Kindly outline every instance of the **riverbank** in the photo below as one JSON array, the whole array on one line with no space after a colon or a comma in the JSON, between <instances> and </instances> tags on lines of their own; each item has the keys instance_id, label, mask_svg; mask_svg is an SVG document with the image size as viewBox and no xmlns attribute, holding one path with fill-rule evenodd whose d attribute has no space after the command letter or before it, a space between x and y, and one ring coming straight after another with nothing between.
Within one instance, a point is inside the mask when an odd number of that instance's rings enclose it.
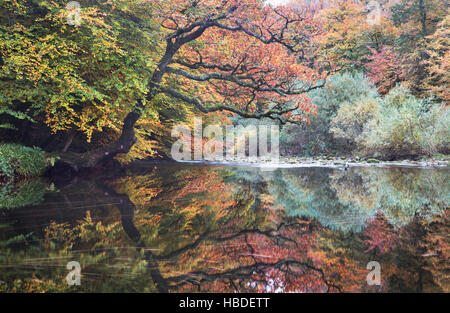
<instances>
[{"instance_id":1,"label":"riverbank","mask_svg":"<svg viewBox=\"0 0 450 313\"><path fill-rule=\"evenodd\" d=\"M212 165L237 166L244 166L276 168L288 168L311 167L342 168L355 167L394 167L439 168L445 168L450 166L450 156L443 156L445 155L434 158L425 158L418 160L407 160L385 161L371 158L363 159L358 158L332 157L325 156L321 157L299 157L293 156L285 157L281 157L275 162L266 160L254 159L235 159L220 161L181 161L181 163Z\"/></svg>"},{"instance_id":2,"label":"riverbank","mask_svg":"<svg viewBox=\"0 0 450 313\"><path fill-rule=\"evenodd\" d=\"M345 169L351 167L386 167L444 168L449 167L450 156L446 155L438 155L431 157L426 157L416 160L404 159L406 160L387 161L370 158L347 157L325 156L310 157L290 156L281 156L276 162L254 158L250 158L240 159L236 158L222 161L181 161L180 163L211 165L236 166L245 166L265 168L289 168L312 167L319 167ZM0 183L8 181L15 181L26 178L30 178L43 176L46 170L52 169L57 157L48 155L38 148L25 147L17 144L0 144ZM177 161L164 159L165 160L140 160L133 162L137 164L169 162L175 162ZM56 176L64 176L64 173L60 173Z\"/></svg>"},{"instance_id":3,"label":"riverbank","mask_svg":"<svg viewBox=\"0 0 450 313\"><path fill-rule=\"evenodd\" d=\"M42 176L47 168L51 165L52 161L48 159L45 152L36 147L28 147L12 143L0 143L0 182L4 181L17 180Z\"/></svg>"}]
</instances>

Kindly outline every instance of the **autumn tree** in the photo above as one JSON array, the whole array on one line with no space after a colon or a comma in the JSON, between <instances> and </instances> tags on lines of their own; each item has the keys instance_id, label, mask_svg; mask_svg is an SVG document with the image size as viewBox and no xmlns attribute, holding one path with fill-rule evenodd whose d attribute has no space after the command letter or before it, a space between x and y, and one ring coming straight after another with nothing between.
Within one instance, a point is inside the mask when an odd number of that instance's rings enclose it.
<instances>
[{"instance_id":1,"label":"autumn tree","mask_svg":"<svg viewBox=\"0 0 450 313\"><path fill-rule=\"evenodd\" d=\"M323 24L323 32L314 40L318 45L318 59L324 61L324 57L340 68L352 69L356 69L360 70L365 68L365 64L369 61L370 49L380 50L385 45L393 43L396 33L396 29L387 15L385 10L380 10L372 13L365 2L359 1L343 0L345 1L330 1L317 14L318 18ZM370 18L369 14L379 14L376 21L370 23Z\"/></svg>"},{"instance_id":2,"label":"autumn tree","mask_svg":"<svg viewBox=\"0 0 450 313\"><path fill-rule=\"evenodd\" d=\"M437 26L435 33L427 37L429 41L427 48L427 54L430 56L426 62L426 67L429 74L426 80L426 86L430 89L432 93L438 96L448 103L450 99L450 92L449 88L450 83L448 74L450 70L449 59L450 61L450 52L449 48L450 44L450 15L447 15Z\"/></svg>"},{"instance_id":3,"label":"autumn tree","mask_svg":"<svg viewBox=\"0 0 450 313\"><path fill-rule=\"evenodd\" d=\"M211 2L186 1L172 4L156 4L161 25L165 32L165 50L150 81L146 100L151 101L159 92L195 106L199 111L205 113L225 110L245 117L281 119L281 121L301 119L301 116L291 114L296 110L306 111L310 109L299 95L317 87L315 83L321 76L312 69L295 61L297 56L302 52L306 43L304 37L313 34L316 28L312 20L300 12L286 8L271 8L258 1L229 1L221 3ZM136 109L129 114L125 120L121 138L109 154L114 154L116 150L126 149L132 142L132 127L140 115L142 103L138 102ZM303 82L299 88L297 81ZM297 33L300 28L303 33ZM286 107L286 103L292 104Z\"/></svg>"},{"instance_id":4,"label":"autumn tree","mask_svg":"<svg viewBox=\"0 0 450 313\"><path fill-rule=\"evenodd\" d=\"M397 83L401 82L403 78L401 66L401 61L397 53L390 48L384 47L378 51L374 49L370 49L372 54L370 57L370 62L366 66L368 71L368 75L371 80L377 87L380 94L383 95L387 94Z\"/></svg>"},{"instance_id":5,"label":"autumn tree","mask_svg":"<svg viewBox=\"0 0 450 313\"><path fill-rule=\"evenodd\" d=\"M447 14L448 6L437 0L402 0L392 8L392 19L395 25L399 28L400 34L397 40L398 48L402 58L401 64L403 73L410 89L417 94L422 95L427 91L424 87L424 82L429 75L428 69L426 64L429 57L427 50L428 37L435 32L437 25L443 18Z\"/></svg>"},{"instance_id":6,"label":"autumn tree","mask_svg":"<svg viewBox=\"0 0 450 313\"><path fill-rule=\"evenodd\" d=\"M78 155L66 155L63 159L74 168L89 167L129 151L137 142L139 146L135 154L144 154L154 147L154 141L165 134L160 129L170 127L170 118L184 111L205 113L225 111L245 117L277 119L282 122L303 120L302 112L312 110L303 93L320 86L315 83L327 74L317 72L317 65L305 57L311 38L318 32L319 26L306 10L283 7L273 8L257 0L235 1L208 1L186 0L170 3L166 1L143 1L81 2L81 25L75 26L66 24L69 12L62 1L46 2L22 1L3 1L1 29L1 85L3 92L1 99L2 112L9 116L4 127L14 118L29 120L35 118L53 132L64 134L68 138L60 150L67 151L75 135L83 136L88 142L98 134L102 134L101 147ZM28 126L22 127L24 135Z\"/></svg>"},{"instance_id":7,"label":"autumn tree","mask_svg":"<svg viewBox=\"0 0 450 313\"><path fill-rule=\"evenodd\" d=\"M156 26L152 22L151 4L141 0L131 1L98 2L94 5L81 1L82 11L81 25L77 26L67 24L68 12L65 1L5 1L1 2L0 21L0 88L2 92L0 99L0 112L15 117L7 120L18 128L25 138L33 133L32 128L39 125L45 125L39 131L38 137L43 137L47 126L53 135L50 139L60 135L68 138L60 150L67 151L75 135L82 138L89 143L95 134L102 133L104 142L118 137L121 125L126 113L134 107L134 103L145 94L150 76L149 69L154 68L157 45ZM141 149L150 150L148 142L149 129L136 124L136 134ZM148 105L142 113L147 121L158 122L158 113L154 106ZM131 13L145 11L148 15L143 14L138 22ZM34 120L39 124L30 124ZM17 136L11 136L18 142Z\"/></svg>"}]
</instances>

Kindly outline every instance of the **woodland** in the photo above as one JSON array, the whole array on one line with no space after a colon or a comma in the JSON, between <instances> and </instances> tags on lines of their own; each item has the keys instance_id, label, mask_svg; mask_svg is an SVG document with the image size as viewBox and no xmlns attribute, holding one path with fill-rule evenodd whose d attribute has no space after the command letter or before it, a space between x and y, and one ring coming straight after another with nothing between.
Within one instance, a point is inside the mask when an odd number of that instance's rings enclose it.
<instances>
[{"instance_id":1,"label":"woodland","mask_svg":"<svg viewBox=\"0 0 450 313\"><path fill-rule=\"evenodd\" d=\"M449 62L449 26L448 3L437 0L406 0L373 2L353 0L322 1L318 0L287 1L275 6L258 0L210 1L187 0L177 1L135 0L79 1L80 9L75 13L67 8L65 1L42 1L2 0L0 11L0 121L0 177L33 176L56 164L64 171L76 172L101 166L125 165L137 159L170 158L170 147L174 140L170 135L173 125L180 123L191 125L194 116L201 116L208 124L278 124L281 129L280 147L282 155L309 156L326 155L371 157L388 160L428 157L445 157L449 149ZM74 13L79 14L79 25L67 22Z\"/></svg>"}]
</instances>

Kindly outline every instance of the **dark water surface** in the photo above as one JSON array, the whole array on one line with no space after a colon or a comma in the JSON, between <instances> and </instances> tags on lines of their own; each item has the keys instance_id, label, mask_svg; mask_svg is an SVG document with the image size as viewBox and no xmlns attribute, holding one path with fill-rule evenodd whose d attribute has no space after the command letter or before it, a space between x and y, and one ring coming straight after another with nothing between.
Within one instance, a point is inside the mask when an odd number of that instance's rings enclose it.
<instances>
[{"instance_id":1,"label":"dark water surface","mask_svg":"<svg viewBox=\"0 0 450 313\"><path fill-rule=\"evenodd\" d=\"M433 292L450 291L449 237L449 170L398 168L351 168L347 170L315 168L280 169L273 171L262 171L257 168L148 163L134 166L120 177L109 178L79 179L63 186L36 180L16 186L0 186L0 292L63 292L67 291L126 292L232 292L236 291L247 292ZM65 267L72 260L81 264L81 286L69 286L65 279L70 271ZM381 269L381 285L369 286L367 281L369 261L379 262Z\"/></svg>"}]
</instances>

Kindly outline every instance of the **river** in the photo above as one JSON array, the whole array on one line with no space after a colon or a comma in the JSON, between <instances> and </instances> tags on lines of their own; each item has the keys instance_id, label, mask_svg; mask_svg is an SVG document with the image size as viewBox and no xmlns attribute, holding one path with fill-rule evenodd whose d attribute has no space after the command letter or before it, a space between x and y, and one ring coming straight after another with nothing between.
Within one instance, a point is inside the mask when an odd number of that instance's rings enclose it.
<instances>
[{"instance_id":1,"label":"river","mask_svg":"<svg viewBox=\"0 0 450 313\"><path fill-rule=\"evenodd\" d=\"M210 166L204 165L143 162L130 167L120 175L79 178L64 184L37 179L14 186L0 186L0 291L5 292L262 292L420 292L449 291L449 168L440 169L355 167L351 168L281 168L271 171L252 167ZM80 265L80 285L67 282L75 276L67 264L72 261ZM370 261L379 265L378 283L371 274Z\"/></svg>"}]
</instances>

